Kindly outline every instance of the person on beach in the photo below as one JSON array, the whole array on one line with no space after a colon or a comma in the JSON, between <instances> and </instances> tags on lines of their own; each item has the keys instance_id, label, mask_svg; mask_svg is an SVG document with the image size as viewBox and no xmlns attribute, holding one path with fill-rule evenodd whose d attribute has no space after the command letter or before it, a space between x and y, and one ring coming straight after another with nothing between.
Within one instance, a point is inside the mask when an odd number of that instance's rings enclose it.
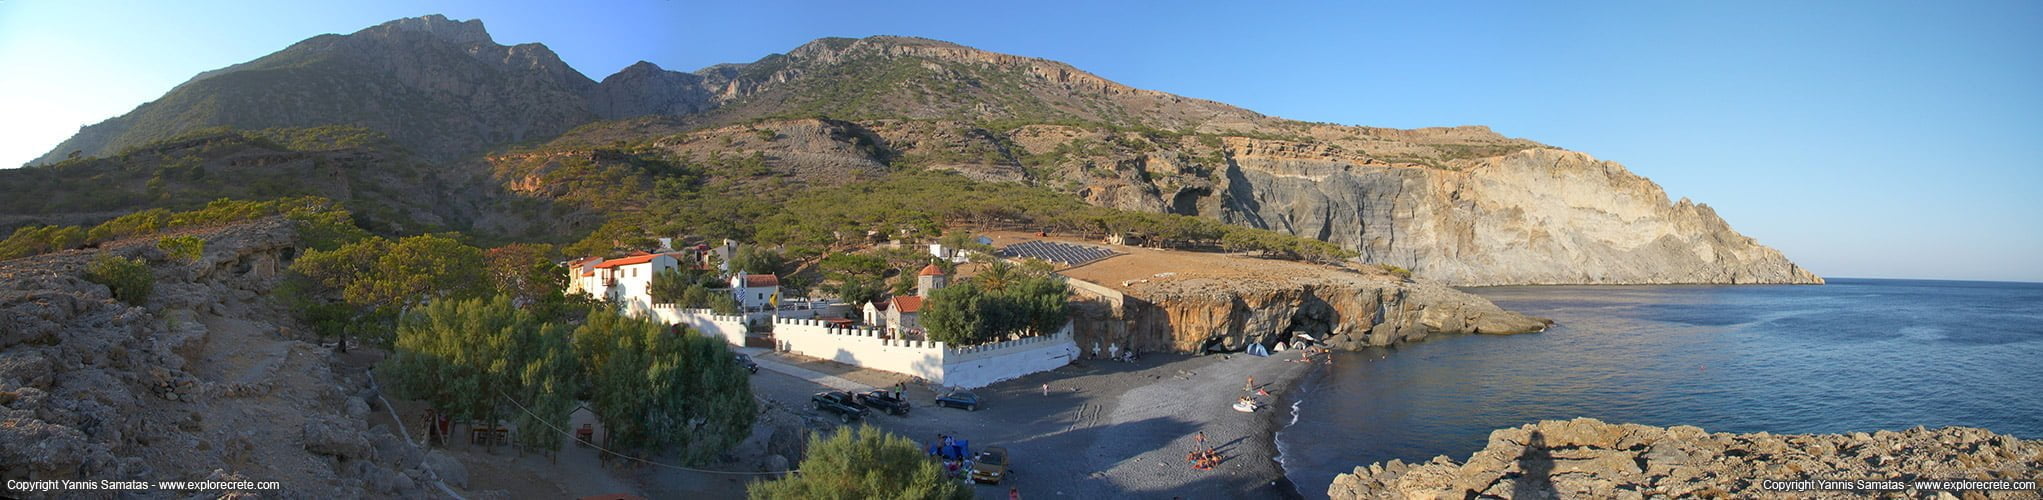
<instances>
[{"instance_id":1,"label":"person on beach","mask_svg":"<svg viewBox=\"0 0 2043 500\"><path fill-rule=\"evenodd\" d=\"M1206 437L1203 431L1199 431L1195 436L1195 440L1198 448L1204 448L1206 441Z\"/></svg>"},{"instance_id":2,"label":"person on beach","mask_svg":"<svg viewBox=\"0 0 2043 500\"><path fill-rule=\"evenodd\" d=\"M1245 391L1250 391L1254 390L1255 386L1254 379L1252 375L1247 377L1247 381L1245 385Z\"/></svg>"},{"instance_id":3,"label":"person on beach","mask_svg":"<svg viewBox=\"0 0 2043 500\"><path fill-rule=\"evenodd\" d=\"M1044 396L1050 396L1050 388L1049 384L1045 383L1042 386L1042 392Z\"/></svg>"}]
</instances>

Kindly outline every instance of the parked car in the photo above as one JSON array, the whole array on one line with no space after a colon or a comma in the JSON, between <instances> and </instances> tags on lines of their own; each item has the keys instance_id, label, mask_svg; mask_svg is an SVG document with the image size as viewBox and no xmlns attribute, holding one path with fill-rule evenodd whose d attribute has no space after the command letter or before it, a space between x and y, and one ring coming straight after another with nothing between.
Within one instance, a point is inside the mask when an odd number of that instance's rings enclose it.
<instances>
[{"instance_id":1,"label":"parked car","mask_svg":"<svg viewBox=\"0 0 2043 500\"><path fill-rule=\"evenodd\" d=\"M854 396L848 392L838 391L817 393L811 398L817 410L837 414L841 422L847 423L865 417L869 411L866 407L856 402Z\"/></svg>"},{"instance_id":2,"label":"parked car","mask_svg":"<svg viewBox=\"0 0 2043 500\"><path fill-rule=\"evenodd\" d=\"M756 374L760 366L746 354L742 353L734 353L734 358L738 365L752 374Z\"/></svg>"},{"instance_id":3,"label":"parked car","mask_svg":"<svg viewBox=\"0 0 2043 500\"><path fill-rule=\"evenodd\" d=\"M1002 447L987 447L975 455L973 466L970 476L971 480L976 483L983 482L997 485L1010 474L1008 452Z\"/></svg>"},{"instance_id":4,"label":"parked car","mask_svg":"<svg viewBox=\"0 0 2043 500\"><path fill-rule=\"evenodd\" d=\"M879 410L896 416L905 416L910 412L910 403L904 399L894 397L892 392L884 389L875 389L866 392L857 394L856 398L857 402L869 408Z\"/></svg>"},{"instance_id":5,"label":"parked car","mask_svg":"<svg viewBox=\"0 0 2043 500\"><path fill-rule=\"evenodd\" d=\"M960 391L953 391L938 396L935 400L936 406L942 406L965 409L969 411L975 411L981 407L982 403L979 397L970 392Z\"/></svg>"}]
</instances>

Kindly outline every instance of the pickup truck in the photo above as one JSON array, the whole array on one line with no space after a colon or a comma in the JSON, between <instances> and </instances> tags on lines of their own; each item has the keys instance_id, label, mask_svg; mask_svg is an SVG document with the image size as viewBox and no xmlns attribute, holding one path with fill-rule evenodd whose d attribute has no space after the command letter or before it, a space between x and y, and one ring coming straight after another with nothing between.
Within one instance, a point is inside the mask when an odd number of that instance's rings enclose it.
<instances>
[{"instance_id":1,"label":"pickup truck","mask_svg":"<svg viewBox=\"0 0 2043 500\"><path fill-rule=\"evenodd\" d=\"M890 391L879 389L875 389L866 392L857 394L856 398L857 402L869 408L883 411L889 414L900 416L906 416L910 410L910 405L908 401L894 397Z\"/></svg>"},{"instance_id":2,"label":"pickup truck","mask_svg":"<svg viewBox=\"0 0 2043 500\"><path fill-rule=\"evenodd\" d=\"M848 423L864 417L869 411L866 407L856 402L855 397L848 392L836 391L816 393L812 398L816 410L837 414L841 422Z\"/></svg>"}]
</instances>

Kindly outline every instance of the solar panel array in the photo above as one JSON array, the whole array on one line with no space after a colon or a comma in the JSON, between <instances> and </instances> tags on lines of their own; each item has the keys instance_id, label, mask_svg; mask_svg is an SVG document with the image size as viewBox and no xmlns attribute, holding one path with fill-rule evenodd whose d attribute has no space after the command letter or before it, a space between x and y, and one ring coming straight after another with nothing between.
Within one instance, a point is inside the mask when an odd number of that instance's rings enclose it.
<instances>
[{"instance_id":1,"label":"solar panel array","mask_svg":"<svg viewBox=\"0 0 2043 500\"><path fill-rule=\"evenodd\" d=\"M1077 265L1099 260L1115 255L1113 251L1103 248L1035 240L1018 243L1000 249L995 255L1008 258L1035 258L1070 265Z\"/></svg>"}]
</instances>

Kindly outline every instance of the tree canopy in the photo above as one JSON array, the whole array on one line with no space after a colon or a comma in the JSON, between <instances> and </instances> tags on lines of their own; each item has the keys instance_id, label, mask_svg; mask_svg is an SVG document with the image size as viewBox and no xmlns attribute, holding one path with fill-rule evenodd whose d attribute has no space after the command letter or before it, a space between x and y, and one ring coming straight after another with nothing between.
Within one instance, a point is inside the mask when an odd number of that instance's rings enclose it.
<instances>
[{"instance_id":1,"label":"tree canopy","mask_svg":"<svg viewBox=\"0 0 2043 500\"><path fill-rule=\"evenodd\" d=\"M684 308L709 309L719 314L736 314L741 312L741 306L728 290L728 284L719 279L710 271L682 268L671 268L654 273L647 290L655 303L674 304Z\"/></svg>"},{"instance_id":2,"label":"tree canopy","mask_svg":"<svg viewBox=\"0 0 2043 500\"><path fill-rule=\"evenodd\" d=\"M436 300L405 313L399 322L392 354L382 365L394 388L402 395L427 401L443 410L463 418L492 422L508 417L518 426L522 443L554 450L560 442L559 435L550 428L565 428L569 413L574 407L574 390L577 386L576 361L567 341L567 327L540 321L530 313L514 306L508 297L499 295L491 299ZM506 397L520 401L512 404Z\"/></svg>"},{"instance_id":3,"label":"tree canopy","mask_svg":"<svg viewBox=\"0 0 2043 500\"><path fill-rule=\"evenodd\" d=\"M869 425L862 424L854 427L841 427L827 438L811 437L808 456L798 465L799 472L778 480L753 483L748 490L749 497L755 500L834 499L851 500L877 498L942 500L960 500L973 498L973 491L958 481L945 477L943 469L933 461L911 440L882 431Z\"/></svg>"},{"instance_id":4,"label":"tree canopy","mask_svg":"<svg viewBox=\"0 0 2043 500\"><path fill-rule=\"evenodd\" d=\"M708 460L748 435L757 411L745 373L738 368L725 342L680 326L665 327L647 319L628 317L606 308L592 311L573 335L574 350L590 385L590 402L605 427L609 445L626 450L675 449L690 463Z\"/></svg>"},{"instance_id":5,"label":"tree canopy","mask_svg":"<svg viewBox=\"0 0 2043 500\"><path fill-rule=\"evenodd\" d=\"M1011 335L1023 336L1049 334L1062 327L1068 319L1069 286L1039 266L1016 266L1003 261L992 261L986 270L973 279L935 291L927 300L920 314L920 321L930 339L954 345L972 345L1001 340Z\"/></svg>"}]
</instances>

